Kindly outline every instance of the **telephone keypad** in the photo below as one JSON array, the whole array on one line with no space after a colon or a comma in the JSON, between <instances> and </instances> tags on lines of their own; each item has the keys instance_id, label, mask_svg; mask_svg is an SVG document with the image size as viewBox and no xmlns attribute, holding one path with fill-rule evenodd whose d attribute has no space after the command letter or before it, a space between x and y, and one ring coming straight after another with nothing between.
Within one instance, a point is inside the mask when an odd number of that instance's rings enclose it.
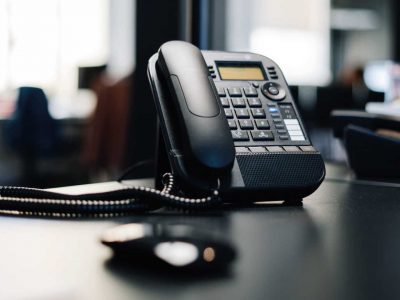
<instances>
[{"instance_id":1,"label":"telephone keypad","mask_svg":"<svg viewBox=\"0 0 400 300\"><path fill-rule=\"evenodd\" d=\"M281 145L290 145L297 142L302 142L306 141L295 112L291 104L284 101L280 103L272 102L277 100L266 97L264 92L260 92L261 89L270 88L270 95L275 93L273 88L277 88L281 93L282 86L276 83L270 84L261 83L256 85L252 85L243 87L238 85L228 86L218 88L218 93L226 96L220 96L221 105L224 109L232 136L236 146L246 146L251 148L243 148L253 152L272 152L285 151ZM265 148L267 145L274 148L269 149ZM251 147L260 147L254 149Z\"/></svg>"}]
</instances>

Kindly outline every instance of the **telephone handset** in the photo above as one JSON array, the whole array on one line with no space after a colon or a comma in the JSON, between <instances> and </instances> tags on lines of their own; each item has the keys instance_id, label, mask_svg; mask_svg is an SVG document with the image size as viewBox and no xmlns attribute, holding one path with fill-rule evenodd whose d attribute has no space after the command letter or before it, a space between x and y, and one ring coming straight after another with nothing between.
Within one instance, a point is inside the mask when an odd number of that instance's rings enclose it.
<instances>
[{"instance_id":1,"label":"telephone handset","mask_svg":"<svg viewBox=\"0 0 400 300\"><path fill-rule=\"evenodd\" d=\"M178 119L182 138L186 141L183 145L185 153L204 172L210 171L219 172L232 168L235 155L233 142L230 136L230 131L225 117L221 111L221 107L215 100L217 95L200 50L191 44L183 43L165 43L159 50L158 63L167 81L171 95L172 100L177 109Z\"/></svg>"},{"instance_id":2,"label":"telephone handset","mask_svg":"<svg viewBox=\"0 0 400 300\"><path fill-rule=\"evenodd\" d=\"M202 193L218 187L225 201L230 202L241 201L298 200L314 192L325 177L325 167L320 153L314 149L307 136L286 82L280 69L272 60L258 54L214 51L202 51L189 43L181 41L171 41L162 45L157 53L150 58L148 66L148 76L156 106L162 135L171 171L179 179L182 189L190 193Z\"/></svg>"}]
</instances>

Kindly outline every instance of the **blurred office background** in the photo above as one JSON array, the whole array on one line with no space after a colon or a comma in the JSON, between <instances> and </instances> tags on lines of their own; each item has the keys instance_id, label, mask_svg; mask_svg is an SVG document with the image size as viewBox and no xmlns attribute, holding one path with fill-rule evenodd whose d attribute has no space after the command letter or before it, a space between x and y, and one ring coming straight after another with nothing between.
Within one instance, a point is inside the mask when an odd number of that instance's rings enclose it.
<instances>
[{"instance_id":1,"label":"blurred office background","mask_svg":"<svg viewBox=\"0 0 400 300\"><path fill-rule=\"evenodd\" d=\"M367 102L383 102L388 96L385 68L400 60L400 4L395 0L209 0L85 0L0 0L0 185L12 184L46 187L112 180L133 164L142 163L137 173L142 176L152 176L157 135L155 111L146 76L147 60L163 42L174 39L188 40L203 49L256 52L270 57L280 65L296 99L313 142L327 160L346 164L345 153L340 143L332 137L329 119L330 112L335 108L364 109Z\"/></svg>"}]
</instances>

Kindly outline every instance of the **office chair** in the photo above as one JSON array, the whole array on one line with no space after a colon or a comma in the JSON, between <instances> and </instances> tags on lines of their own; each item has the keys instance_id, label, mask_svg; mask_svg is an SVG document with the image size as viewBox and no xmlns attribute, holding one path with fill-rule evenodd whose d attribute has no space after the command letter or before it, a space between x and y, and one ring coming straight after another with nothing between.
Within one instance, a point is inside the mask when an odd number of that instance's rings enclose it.
<instances>
[{"instance_id":1,"label":"office chair","mask_svg":"<svg viewBox=\"0 0 400 300\"><path fill-rule=\"evenodd\" d=\"M60 136L59 123L53 119L49 113L48 106L48 101L46 96L42 89L34 87L20 87L16 104L16 108L11 118L7 123L4 130L5 143L14 151L20 159L22 164L22 171L23 183L28 184L33 183L37 175L37 164L39 158L46 158L54 156L57 152L59 144Z\"/></svg>"}]
</instances>

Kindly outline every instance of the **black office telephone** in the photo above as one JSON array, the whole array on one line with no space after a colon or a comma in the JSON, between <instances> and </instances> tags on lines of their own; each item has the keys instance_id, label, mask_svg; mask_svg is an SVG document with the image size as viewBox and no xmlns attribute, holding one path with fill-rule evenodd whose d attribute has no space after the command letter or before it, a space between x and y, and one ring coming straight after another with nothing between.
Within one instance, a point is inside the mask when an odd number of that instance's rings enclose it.
<instances>
[{"instance_id":1,"label":"black office telephone","mask_svg":"<svg viewBox=\"0 0 400 300\"><path fill-rule=\"evenodd\" d=\"M277 65L268 58L256 54L209 51L202 51L187 42L173 41L164 44L149 60L148 75L156 105L164 144L159 145L169 162L163 177L163 187L155 188L128 186L116 191L75 195L67 195L44 190L20 187L0 187L0 213L9 214L65 217L96 216L113 216L126 213L149 211L165 206L189 209L206 209L226 202L279 200L298 201L315 191L325 177L325 167L320 153L314 149L308 138L282 73Z\"/></svg>"},{"instance_id":2,"label":"black office telephone","mask_svg":"<svg viewBox=\"0 0 400 300\"><path fill-rule=\"evenodd\" d=\"M162 45L157 53L150 58L148 65L148 75L158 114L164 145L170 168L181 184L181 189L190 194L200 194L217 188L225 202L246 201L287 200L299 200L315 191L325 177L325 167L320 153L314 149L307 135L281 70L273 61L268 58L257 54L213 51L201 51L196 47L184 41L171 41Z\"/></svg>"}]
</instances>

